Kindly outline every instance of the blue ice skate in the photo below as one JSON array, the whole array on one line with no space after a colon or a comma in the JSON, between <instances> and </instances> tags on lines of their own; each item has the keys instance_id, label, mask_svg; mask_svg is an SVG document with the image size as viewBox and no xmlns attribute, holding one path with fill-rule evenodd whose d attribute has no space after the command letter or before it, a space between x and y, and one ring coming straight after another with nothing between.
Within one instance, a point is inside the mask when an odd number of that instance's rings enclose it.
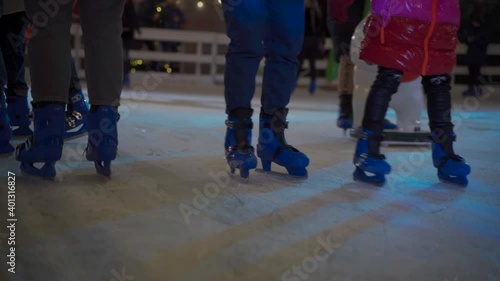
<instances>
[{"instance_id":1,"label":"blue ice skate","mask_svg":"<svg viewBox=\"0 0 500 281\"><path fill-rule=\"evenodd\" d=\"M111 176L111 161L115 159L117 154L118 138L117 124L118 116L117 108L112 106L98 106L94 109L91 109L87 119L88 137L88 143L85 151L87 160L95 162L94 163L97 173L107 177Z\"/></svg>"},{"instance_id":2,"label":"blue ice skate","mask_svg":"<svg viewBox=\"0 0 500 281\"><path fill-rule=\"evenodd\" d=\"M293 176L304 177L308 176L306 167L309 165L309 159L306 155L287 143L284 134L284 130L288 127L288 123L286 120L288 113L288 108L283 108L270 115L265 113L261 109L260 118L260 123L259 142L257 148L257 155L261 160L264 171L271 171L271 163L273 162L286 168L289 174Z\"/></svg>"},{"instance_id":3,"label":"blue ice skate","mask_svg":"<svg viewBox=\"0 0 500 281\"><path fill-rule=\"evenodd\" d=\"M69 99L70 101L67 106L64 138L66 140L77 138L83 136L87 133L87 122L88 113L90 109L88 103L85 98L82 91L80 89L78 92L70 93Z\"/></svg>"},{"instance_id":4,"label":"blue ice skate","mask_svg":"<svg viewBox=\"0 0 500 281\"><path fill-rule=\"evenodd\" d=\"M353 162L356 167L353 177L355 181L360 181L378 186L382 186L386 182L385 175L390 173L391 169L390 165L385 160L385 156L380 153L380 143L382 140L382 136L374 136L373 132L364 128L358 140L354 157ZM374 174L369 176L367 173Z\"/></svg>"},{"instance_id":5,"label":"blue ice skate","mask_svg":"<svg viewBox=\"0 0 500 281\"><path fill-rule=\"evenodd\" d=\"M309 85L309 91L310 95L314 95L314 94L316 91L317 85L315 80L312 80Z\"/></svg>"},{"instance_id":6,"label":"blue ice skate","mask_svg":"<svg viewBox=\"0 0 500 281\"><path fill-rule=\"evenodd\" d=\"M471 171L470 167L463 157L456 155L453 151L452 144L456 139L456 135L452 132L445 134L438 135L434 131L431 135L432 143L432 155L434 167L438 169L438 177L442 183L449 183L461 186L466 186L468 183L467 175L469 175Z\"/></svg>"},{"instance_id":7,"label":"blue ice skate","mask_svg":"<svg viewBox=\"0 0 500 281\"><path fill-rule=\"evenodd\" d=\"M248 108L240 108L234 110L230 113L226 122L227 130L225 140L225 153L227 162L233 174L237 168L240 172L240 177L246 179L249 177L249 171L256 168L257 164L257 159L254 153L254 149L251 145L251 140L253 124L251 118L253 110Z\"/></svg>"},{"instance_id":8,"label":"blue ice skate","mask_svg":"<svg viewBox=\"0 0 500 281\"><path fill-rule=\"evenodd\" d=\"M384 119L384 130L396 130L398 128L397 125L391 122L387 119Z\"/></svg>"},{"instance_id":9,"label":"blue ice skate","mask_svg":"<svg viewBox=\"0 0 500 281\"><path fill-rule=\"evenodd\" d=\"M15 149L10 143L12 135L12 130L9 119L7 111L7 107L5 97L3 91L0 94L0 156L10 155Z\"/></svg>"},{"instance_id":10,"label":"blue ice skate","mask_svg":"<svg viewBox=\"0 0 500 281\"><path fill-rule=\"evenodd\" d=\"M30 118L30 110L27 96L22 96L10 95L6 97L8 106L7 109L10 121L10 125L12 126L13 136L21 138L22 137L28 137L34 133L30 128L31 121Z\"/></svg>"},{"instance_id":11,"label":"blue ice skate","mask_svg":"<svg viewBox=\"0 0 500 281\"><path fill-rule=\"evenodd\" d=\"M28 174L45 178L46 179L52 179L56 176L55 163L62 157L64 126L64 105L58 104L51 104L41 108L34 108L34 134L29 137L27 141L17 146L16 151L16 160L21 162L21 171ZM33 163L44 163L42 168L35 167Z\"/></svg>"}]
</instances>

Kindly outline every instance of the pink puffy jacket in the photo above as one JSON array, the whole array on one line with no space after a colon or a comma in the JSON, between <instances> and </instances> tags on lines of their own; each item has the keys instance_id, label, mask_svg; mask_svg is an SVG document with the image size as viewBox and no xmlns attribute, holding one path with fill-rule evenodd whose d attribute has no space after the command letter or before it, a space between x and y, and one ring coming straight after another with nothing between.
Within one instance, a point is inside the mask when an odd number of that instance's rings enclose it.
<instances>
[{"instance_id":1,"label":"pink puffy jacket","mask_svg":"<svg viewBox=\"0 0 500 281\"><path fill-rule=\"evenodd\" d=\"M460 19L459 0L372 0L372 13L369 17L364 27L365 39L361 46L360 59L379 65L422 75L433 75L451 73L456 63L455 49L458 43L457 35Z\"/></svg>"}]
</instances>

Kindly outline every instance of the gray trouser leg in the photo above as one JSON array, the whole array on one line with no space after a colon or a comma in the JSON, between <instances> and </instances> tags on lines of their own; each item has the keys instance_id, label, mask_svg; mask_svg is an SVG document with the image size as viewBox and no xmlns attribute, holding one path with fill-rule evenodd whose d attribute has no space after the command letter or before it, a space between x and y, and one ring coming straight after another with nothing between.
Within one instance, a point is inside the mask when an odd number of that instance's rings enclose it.
<instances>
[{"instance_id":1,"label":"gray trouser leg","mask_svg":"<svg viewBox=\"0 0 500 281\"><path fill-rule=\"evenodd\" d=\"M121 36L122 30L122 15L125 3L125 0L79 0L81 22L83 31L83 38L85 54L85 61L87 82L89 97L89 101L91 105L119 105L122 86L123 67L122 42Z\"/></svg>"},{"instance_id":2,"label":"gray trouser leg","mask_svg":"<svg viewBox=\"0 0 500 281\"><path fill-rule=\"evenodd\" d=\"M30 69L32 98L34 102L47 101L54 101L67 103L68 97L68 90L70 85L71 69L71 57L70 32L73 0L25 0L26 15L32 22L32 37L28 44L28 52L31 62Z\"/></svg>"}]
</instances>

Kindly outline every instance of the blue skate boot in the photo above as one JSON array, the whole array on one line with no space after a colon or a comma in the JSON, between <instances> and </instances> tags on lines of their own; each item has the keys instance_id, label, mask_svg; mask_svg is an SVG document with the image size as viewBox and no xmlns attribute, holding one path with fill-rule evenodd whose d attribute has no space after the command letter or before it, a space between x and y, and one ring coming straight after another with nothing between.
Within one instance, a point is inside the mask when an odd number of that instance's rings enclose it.
<instances>
[{"instance_id":1,"label":"blue skate boot","mask_svg":"<svg viewBox=\"0 0 500 281\"><path fill-rule=\"evenodd\" d=\"M396 130L398 128L397 125L391 122L387 119L384 119L384 130Z\"/></svg>"},{"instance_id":2,"label":"blue skate boot","mask_svg":"<svg viewBox=\"0 0 500 281\"><path fill-rule=\"evenodd\" d=\"M306 155L287 143L285 139L284 130L288 127L288 123L286 120L288 113L288 108L282 108L271 115L265 113L261 108L260 119L260 125L259 140L257 148L257 155L261 160L264 171L271 171L271 163L273 162L281 166L285 167L290 175L300 177L307 177L307 170L306 168L309 164L309 159Z\"/></svg>"},{"instance_id":3,"label":"blue skate boot","mask_svg":"<svg viewBox=\"0 0 500 281\"><path fill-rule=\"evenodd\" d=\"M117 124L118 118L118 109L113 106L106 106L92 106L87 120L88 136L88 143L85 151L87 160L94 162L97 173L107 177L111 176L111 161L115 159L117 154L118 138Z\"/></svg>"},{"instance_id":4,"label":"blue skate boot","mask_svg":"<svg viewBox=\"0 0 500 281\"><path fill-rule=\"evenodd\" d=\"M434 167L438 169L438 177L441 182L445 183L449 183L465 187L468 183L467 176L471 171L469 164L460 156L455 154L453 150L452 143L456 140L456 136L453 131L449 130L450 132L434 130L431 135L432 145L432 155Z\"/></svg>"},{"instance_id":5,"label":"blue skate boot","mask_svg":"<svg viewBox=\"0 0 500 281\"><path fill-rule=\"evenodd\" d=\"M27 96L7 95L7 102L8 106L7 109L13 132L13 136L17 138L28 137L34 133L30 128L31 121L30 116L30 110Z\"/></svg>"},{"instance_id":6,"label":"blue skate boot","mask_svg":"<svg viewBox=\"0 0 500 281\"><path fill-rule=\"evenodd\" d=\"M346 93L340 95L339 100L340 98L340 109L339 116L337 120L337 127L338 127L344 130L344 135L348 129L352 128L353 124L353 118L352 99L352 95L350 95Z\"/></svg>"},{"instance_id":7,"label":"blue skate boot","mask_svg":"<svg viewBox=\"0 0 500 281\"><path fill-rule=\"evenodd\" d=\"M56 176L55 164L62 156L64 128L64 112L65 106L62 104L55 104L51 103L44 106L40 105L34 105L33 114L34 112L34 134L29 137L27 141L17 146L16 151L16 160L21 162L21 172L47 179L52 179ZM33 163L45 163L42 168L35 167Z\"/></svg>"},{"instance_id":8,"label":"blue skate boot","mask_svg":"<svg viewBox=\"0 0 500 281\"><path fill-rule=\"evenodd\" d=\"M239 108L230 112L226 124L227 128L224 147L225 147L225 156L232 173L234 174L236 169L239 169L241 178L246 179L249 177L249 170L257 168L257 159L254 153L254 149L251 145L251 140L253 124L251 118L253 110L249 108Z\"/></svg>"},{"instance_id":9,"label":"blue skate boot","mask_svg":"<svg viewBox=\"0 0 500 281\"><path fill-rule=\"evenodd\" d=\"M353 177L355 181L360 181L378 186L382 186L386 182L385 175L390 173L391 169L390 165L385 160L385 156L380 153L380 143L383 137L381 136L375 136L373 132L364 128L358 140L354 157L353 162L356 167ZM374 174L369 176L367 173Z\"/></svg>"},{"instance_id":10,"label":"blue skate boot","mask_svg":"<svg viewBox=\"0 0 500 281\"><path fill-rule=\"evenodd\" d=\"M82 91L80 89L79 91L70 93L69 98L69 102L67 106L65 121L65 130L64 139L67 140L77 138L83 136L87 133L87 119L88 113L90 109L89 105L84 96Z\"/></svg>"},{"instance_id":11,"label":"blue skate boot","mask_svg":"<svg viewBox=\"0 0 500 281\"><path fill-rule=\"evenodd\" d=\"M314 95L314 94L316 91L317 85L315 80L312 80L310 83L309 87L309 91L310 95Z\"/></svg>"},{"instance_id":12,"label":"blue skate boot","mask_svg":"<svg viewBox=\"0 0 500 281\"><path fill-rule=\"evenodd\" d=\"M0 156L4 156L9 155L16 149L10 144L10 140L12 136L12 130L9 119L7 111L7 107L5 97L3 92L0 92Z\"/></svg>"}]
</instances>

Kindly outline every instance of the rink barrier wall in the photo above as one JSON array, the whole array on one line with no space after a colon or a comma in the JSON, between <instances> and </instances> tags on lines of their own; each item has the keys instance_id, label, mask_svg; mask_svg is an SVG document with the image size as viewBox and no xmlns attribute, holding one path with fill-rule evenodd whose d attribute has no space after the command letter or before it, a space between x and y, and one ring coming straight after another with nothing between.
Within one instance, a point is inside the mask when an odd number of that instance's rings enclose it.
<instances>
[{"instance_id":1,"label":"rink barrier wall","mask_svg":"<svg viewBox=\"0 0 500 281\"><path fill-rule=\"evenodd\" d=\"M223 82L223 78L225 59L225 51L229 42L229 38L223 33L192 31L185 31L150 28L142 28L140 34L136 33L135 38L141 41L169 41L180 42L183 50L177 53L171 53L159 51L139 50L131 50L129 54L130 59L136 60L140 59L145 62L150 61L174 62L180 65L180 71L174 73L160 72L154 74L171 81L183 81L210 82L218 84ZM72 53L76 60L75 61L81 79L85 77L82 60L85 56L83 49L82 34L81 28L79 24L74 24L71 29L73 40L73 48ZM493 82L492 77L500 77L500 65L494 66L487 65L482 68L482 74L490 84ZM317 63L319 85L325 85L326 79L324 75L327 65L327 59L319 59ZM463 65L458 65L452 73L456 76L464 76L468 74L467 66ZM488 53L491 56L500 56L500 44L494 44L489 46ZM264 66L264 60L262 60L259 72L256 80L258 84L262 83L262 70ZM461 43L457 49L457 55L461 55L465 54L467 46ZM307 84L308 80L305 76L299 80L299 84ZM327 40L325 48L330 50L332 47L331 40ZM140 77L147 72L139 70L134 74ZM303 65L307 67L307 60Z\"/></svg>"}]
</instances>

